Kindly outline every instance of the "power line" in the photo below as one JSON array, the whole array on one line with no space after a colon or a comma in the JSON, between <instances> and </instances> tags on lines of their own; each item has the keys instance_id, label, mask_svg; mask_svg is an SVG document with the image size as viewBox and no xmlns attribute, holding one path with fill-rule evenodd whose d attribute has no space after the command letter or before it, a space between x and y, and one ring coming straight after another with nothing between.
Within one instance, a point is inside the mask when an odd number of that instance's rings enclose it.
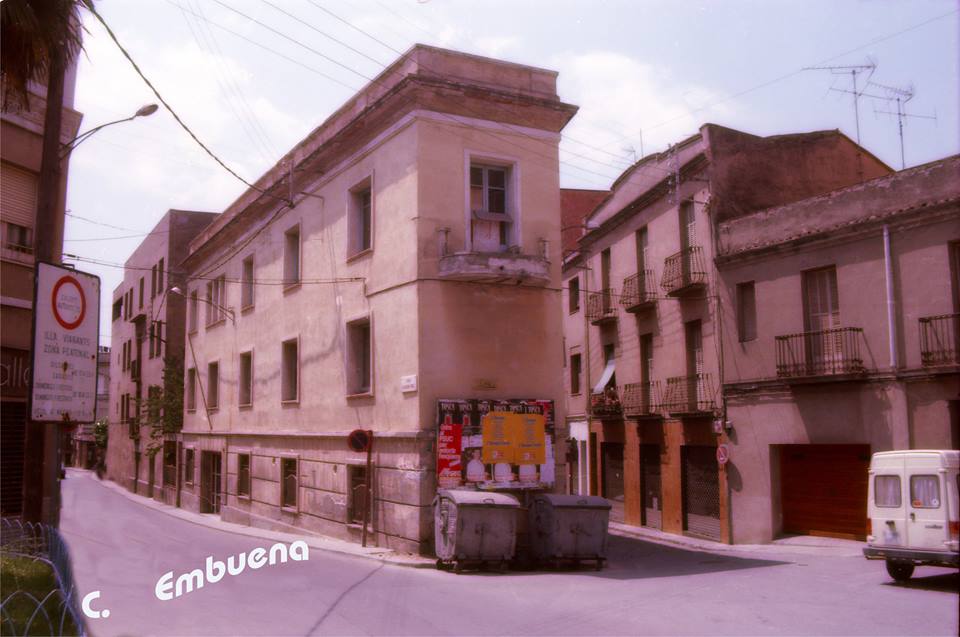
<instances>
[{"instance_id":1,"label":"power line","mask_svg":"<svg viewBox=\"0 0 960 637\"><path fill-rule=\"evenodd\" d=\"M711 108L746 94L766 87L802 73L805 69L801 68L722 98L704 106L696 108L651 126L644 126L643 130L650 130L661 127L685 117ZM893 38L922 27L936 21L955 14L960 10L955 10L939 15L893 33L876 38L866 43L814 63L814 66L820 66L844 56L856 52L873 45ZM626 138L632 138L635 133L629 133Z\"/></svg>"},{"instance_id":2,"label":"power line","mask_svg":"<svg viewBox=\"0 0 960 637\"><path fill-rule=\"evenodd\" d=\"M228 28L212 20L189 9L183 7L173 0L164 0L168 3L216 27L261 49L269 52L281 58L293 63L322 77L352 91L356 91L359 89L340 80L302 62L284 54L244 35Z\"/></svg>"},{"instance_id":3,"label":"power line","mask_svg":"<svg viewBox=\"0 0 960 637\"><path fill-rule=\"evenodd\" d=\"M273 3L268 0L262 0L260 1L305 26L325 37L335 42L382 67L387 65L379 60L330 35Z\"/></svg>"},{"instance_id":4,"label":"power line","mask_svg":"<svg viewBox=\"0 0 960 637\"><path fill-rule=\"evenodd\" d=\"M290 281L283 279L271 279L255 278L249 280L222 275L216 276L189 275L185 272L174 270L167 270L168 274L186 277L188 281L196 280L211 281L222 279L226 282L235 283L245 283L249 282L258 285L290 285ZM152 271L153 267L139 266L134 266L66 253L62 256L67 259L118 269L136 271ZM344 277L340 278L325 278L301 279L296 283L308 285L359 282L365 281L364 277Z\"/></svg>"},{"instance_id":5,"label":"power line","mask_svg":"<svg viewBox=\"0 0 960 637\"><path fill-rule=\"evenodd\" d=\"M138 74L177 122L204 151L228 172L250 188L262 194L267 194L242 177L225 163L211 150L206 146L178 115L150 81L120 42L112 30L95 8L92 0L83 0L86 7L102 25L111 39L130 63Z\"/></svg>"},{"instance_id":6,"label":"power line","mask_svg":"<svg viewBox=\"0 0 960 637\"><path fill-rule=\"evenodd\" d=\"M192 23L185 10L181 10L181 14L194 40L200 49L209 51L214 65L214 75L218 84L225 93L227 106L236 118L247 137L266 160L268 160L277 154L271 146L264 131L259 125L242 92L226 69L221 60L223 54L218 45L211 29L202 21L195 19L197 27L195 31ZM199 9L202 13L202 6L198 5ZM236 105L231 96L237 100Z\"/></svg>"}]
</instances>

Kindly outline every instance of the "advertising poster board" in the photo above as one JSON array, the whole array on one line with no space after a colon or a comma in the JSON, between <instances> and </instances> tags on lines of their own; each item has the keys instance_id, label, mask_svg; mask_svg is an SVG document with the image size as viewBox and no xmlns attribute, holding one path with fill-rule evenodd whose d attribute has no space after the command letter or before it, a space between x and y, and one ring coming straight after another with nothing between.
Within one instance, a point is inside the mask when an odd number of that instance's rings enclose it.
<instances>
[{"instance_id":1,"label":"advertising poster board","mask_svg":"<svg viewBox=\"0 0 960 637\"><path fill-rule=\"evenodd\" d=\"M38 422L53 422L92 423L95 419L97 384L97 360L99 335L100 280L96 276L54 264L38 262L35 269L35 303L33 335L32 377L30 397L30 418Z\"/></svg>"},{"instance_id":2,"label":"advertising poster board","mask_svg":"<svg viewBox=\"0 0 960 637\"><path fill-rule=\"evenodd\" d=\"M438 434L437 457L438 484L440 488L514 489L522 488L543 489L552 487L555 480L553 439L555 427L553 401L532 399L489 400L484 399L443 399L438 401Z\"/></svg>"}]
</instances>

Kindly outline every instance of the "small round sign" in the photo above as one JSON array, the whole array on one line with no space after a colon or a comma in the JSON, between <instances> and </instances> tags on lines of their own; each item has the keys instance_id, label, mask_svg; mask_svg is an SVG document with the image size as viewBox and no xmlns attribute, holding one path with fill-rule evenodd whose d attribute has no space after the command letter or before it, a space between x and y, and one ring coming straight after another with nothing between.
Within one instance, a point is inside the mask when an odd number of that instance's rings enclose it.
<instances>
[{"instance_id":1,"label":"small round sign","mask_svg":"<svg viewBox=\"0 0 960 637\"><path fill-rule=\"evenodd\" d=\"M729 459L729 448L727 444L722 444L717 446L716 457L717 461L721 466L727 463Z\"/></svg>"},{"instance_id":2,"label":"small round sign","mask_svg":"<svg viewBox=\"0 0 960 637\"><path fill-rule=\"evenodd\" d=\"M349 434L348 439L348 445L351 450L357 452L363 452L368 450L372 442L372 432L367 430L360 429L356 429Z\"/></svg>"},{"instance_id":3,"label":"small round sign","mask_svg":"<svg viewBox=\"0 0 960 637\"><path fill-rule=\"evenodd\" d=\"M55 319L64 329L71 330L76 328L82 323L86 313L86 299L80 283L72 276L67 275L60 278L53 287L51 298L52 311Z\"/></svg>"}]
</instances>

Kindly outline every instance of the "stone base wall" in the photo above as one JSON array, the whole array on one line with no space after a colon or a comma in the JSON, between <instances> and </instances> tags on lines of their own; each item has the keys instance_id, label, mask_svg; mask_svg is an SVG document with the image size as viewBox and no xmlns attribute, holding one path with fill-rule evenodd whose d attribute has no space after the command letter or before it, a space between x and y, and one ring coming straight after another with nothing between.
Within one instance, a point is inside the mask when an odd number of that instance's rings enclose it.
<instances>
[{"instance_id":1,"label":"stone base wall","mask_svg":"<svg viewBox=\"0 0 960 637\"><path fill-rule=\"evenodd\" d=\"M217 452L221 459L221 517L227 521L278 531L314 533L351 541L360 541L361 524L349 521L353 496L349 488L351 472L366 470L366 455L348 450L345 436L323 435L268 436L201 434L183 433L183 449L194 449L194 473L192 484L184 483L181 488L181 508L199 512L209 476L202 475L202 451ZM432 501L436 489L433 462L433 438L425 433L375 437L373 456L373 505L371 518L368 522L368 543L396 550L415 553L429 553L432 549L433 512ZM296 462L296 506L281 505L283 460ZM249 454L249 493L243 493L239 487L239 458Z\"/></svg>"}]
</instances>

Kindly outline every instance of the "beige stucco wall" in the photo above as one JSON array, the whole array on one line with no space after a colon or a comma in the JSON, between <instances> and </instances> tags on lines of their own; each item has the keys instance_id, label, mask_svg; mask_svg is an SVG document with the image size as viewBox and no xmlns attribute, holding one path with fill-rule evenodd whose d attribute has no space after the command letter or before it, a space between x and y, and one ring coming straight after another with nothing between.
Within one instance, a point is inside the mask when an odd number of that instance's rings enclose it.
<instances>
[{"instance_id":1,"label":"beige stucco wall","mask_svg":"<svg viewBox=\"0 0 960 637\"><path fill-rule=\"evenodd\" d=\"M723 284L718 289L723 314L725 382L732 385L727 404L727 418L734 426L729 438L731 452L728 466L734 542L766 542L776 537L782 530L776 444L869 444L871 452L915 448L951 448L956 442L955 406L960 390L955 371L921 367L918 318L954 312L950 276L949 243L960 238L960 227L940 209L925 213L905 213L889 220L895 301L895 330L899 366L890 368L882 226L877 225L837 232L828 240L810 240L761 255L724 264L718 272ZM842 326L863 328L861 351L868 373L864 379L838 382L823 377L815 384L786 384L776 380L775 336L803 332L802 271L832 265L836 267ZM757 339L740 344L737 330L736 283L756 281Z\"/></svg>"}]
</instances>

